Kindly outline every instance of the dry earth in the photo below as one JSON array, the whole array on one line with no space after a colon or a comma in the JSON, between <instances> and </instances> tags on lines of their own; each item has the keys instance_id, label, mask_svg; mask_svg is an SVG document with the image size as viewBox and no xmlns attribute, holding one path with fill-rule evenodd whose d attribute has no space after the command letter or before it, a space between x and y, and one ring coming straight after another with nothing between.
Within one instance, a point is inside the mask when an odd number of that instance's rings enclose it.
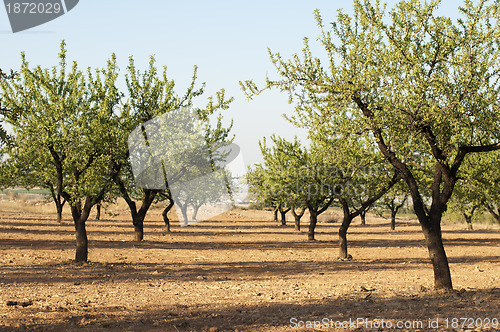
<instances>
[{"instance_id":1,"label":"dry earth","mask_svg":"<svg viewBox=\"0 0 500 332\"><path fill-rule=\"evenodd\" d=\"M145 225L145 241L138 243L130 241L132 234L131 219L122 205L111 209L115 216L104 215L101 221L89 220L90 261L87 265L72 262L74 251L73 227L68 219L62 224L56 224L51 205L12 207L20 203L2 202L0 219L0 330L78 331L290 331L301 322L326 321L340 331L389 330L388 325L407 324L405 328L393 330L480 330L481 326L494 330L491 320L500 318L500 229L490 225L477 225L473 232L465 230L463 225L444 225L444 237L456 293L440 294L432 291L432 269L418 224L413 219L399 219L396 231L390 232L387 220L368 215L366 227L353 223L348 236L352 261L337 261L336 233L339 224L323 221L335 218L335 211L323 217L317 228L317 241L307 242L306 234L294 232L293 225L282 227L271 221L270 211L233 210L215 220L182 228L174 221L171 234L163 234L160 210L153 210ZM325 331L325 326L316 325L299 331ZM345 321L361 319L366 319L361 325L345 325ZM440 324L437 329L429 327L429 319ZM473 319L465 322L453 320L461 317Z\"/></svg>"}]
</instances>

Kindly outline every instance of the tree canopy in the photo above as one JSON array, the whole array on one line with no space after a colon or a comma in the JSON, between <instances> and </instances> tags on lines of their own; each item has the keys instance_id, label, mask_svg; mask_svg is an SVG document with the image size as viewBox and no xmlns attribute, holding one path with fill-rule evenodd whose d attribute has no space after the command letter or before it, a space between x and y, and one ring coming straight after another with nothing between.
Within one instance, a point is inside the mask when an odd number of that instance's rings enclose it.
<instances>
[{"instance_id":1,"label":"tree canopy","mask_svg":"<svg viewBox=\"0 0 500 332\"><path fill-rule=\"evenodd\" d=\"M416 0L400 1L390 11L378 2L356 0L352 17L340 10L334 23L326 24L318 10L315 14L320 31L319 41L326 52L326 65L317 57L313 56L307 38L301 55L293 55L288 61L278 53L269 52L280 78L276 80L268 79L264 89L277 88L288 93L291 101L295 101L297 105L293 120L316 132L343 132L351 135L367 131L380 152L399 173L408 186L415 212L423 229L434 270L436 288L451 289L452 285L448 262L442 242L441 219L456 184L459 170L468 154L500 149L500 132L494 129L500 126L499 69L500 5L496 2L482 0L477 2L467 1L460 7L460 16L456 21L438 14L439 1L423 2ZM250 97L263 91L250 81L241 84ZM430 167L432 182L429 186L422 186L418 176Z\"/></svg>"}]
</instances>

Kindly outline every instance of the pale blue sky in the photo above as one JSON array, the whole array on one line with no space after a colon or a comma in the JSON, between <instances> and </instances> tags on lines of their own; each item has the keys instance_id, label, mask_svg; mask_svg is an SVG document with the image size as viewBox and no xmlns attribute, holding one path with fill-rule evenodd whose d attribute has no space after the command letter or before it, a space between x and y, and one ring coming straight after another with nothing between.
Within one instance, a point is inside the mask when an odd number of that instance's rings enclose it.
<instances>
[{"instance_id":1,"label":"pale blue sky","mask_svg":"<svg viewBox=\"0 0 500 332\"><path fill-rule=\"evenodd\" d=\"M138 68L146 69L149 55L155 54L159 66L167 65L169 77L177 81L178 94L182 94L191 77L193 65L199 65L199 82L207 82L207 92L211 94L224 87L228 95L235 98L233 105L225 114L226 119L234 118L235 142L241 146L244 159L247 164L261 161L258 140L273 133L290 138L294 136L305 137L305 133L293 127L280 114L292 112L293 106L287 103L287 97L277 92L267 92L251 101L246 100L238 85L239 80L253 79L258 83L262 83L267 74L273 75L274 71L267 52L267 46L285 56L301 51L302 38L306 36L314 40L318 32L313 16L314 9L319 8L326 22L334 20L336 9L342 8L351 13L352 1L325 1L327 0L293 1L272 0L262 1L172 1L150 0L137 1L125 0L80 0L79 4L71 11L62 17L24 32L12 34L5 9L0 9L0 37L1 41L0 68L6 70L19 68L21 50L25 51L31 64L49 66L56 64L59 44L62 39L66 40L70 60L77 60L81 68L103 66L112 52L116 53L121 70L124 75L129 55L134 55ZM448 0L443 2L442 11L449 15L455 14L458 3Z\"/></svg>"}]
</instances>

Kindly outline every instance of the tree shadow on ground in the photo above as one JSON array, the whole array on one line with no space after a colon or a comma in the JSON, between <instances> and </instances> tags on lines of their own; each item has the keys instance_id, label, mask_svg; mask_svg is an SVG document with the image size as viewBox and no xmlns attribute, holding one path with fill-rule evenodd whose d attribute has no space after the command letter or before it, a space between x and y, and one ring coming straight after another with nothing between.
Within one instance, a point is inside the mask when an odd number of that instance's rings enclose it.
<instances>
[{"instance_id":1,"label":"tree shadow on ground","mask_svg":"<svg viewBox=\"0 0 500 332\"><path fill-rule=\"evenodd\" d=\"M105 307L90 308L84 313L61 313L50 319L33 318L27 323L18 324L18 329L41 331L124 331L258 331L275 330L284 331L291 330L297 322L318 322L316 328L300 329L300 331L312 331L325 330L325 324L335 327L331 330L354 330L358 331L371 330L392 330L386 327L389 321L394 327L401 322L407 326L397 331L433 330L461 330L462 326L456 327L451 325L453 318L468 317L475 319L479 317L484 325L486 317L492 319L500 304L500 288L463 291L448 294L438 294L427 291L417 294L386 297L377 291L369 292L357 291L336 297L326 297L321 300L311 300L305 299L300 303L282 303L264 299L258 304L243 304L212 307L208 305L191 307L181 304L159 307L153 306L135 310L109 305ZM26 317L35 317L35 309L23 308ZM463 328L472 330L476 328L469 320ZM385 328L369 328L381 322L386 322ZM439 325L438 329L429 326L429 320L436 321ZM12 330L5 327L0 330ZM458 324L464 323L458 319ZM341 325L349 327L344 329Z\"/></svg>"}]
</instances>

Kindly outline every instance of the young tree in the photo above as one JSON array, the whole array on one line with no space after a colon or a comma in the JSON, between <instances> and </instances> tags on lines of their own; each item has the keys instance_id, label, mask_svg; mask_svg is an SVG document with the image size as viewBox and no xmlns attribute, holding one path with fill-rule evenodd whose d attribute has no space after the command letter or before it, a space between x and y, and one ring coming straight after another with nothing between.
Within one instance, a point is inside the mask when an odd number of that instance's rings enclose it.
<instances>
[{"instance_id":1,"label":"young tree","mask_svg":"<svg viewBox=\"0 0 500 332\"><path fill-rule=\"evenodd\" d=\"M335 197L339 200L343 213L342 223L339 229L339 259L351 259L347 252L347 232L353 219L360 215L370 207L400 179L371 145L366 136L361 134L351 135L345 135L334 133L329 135L322 135L313 141L314 148L327 156L326 162L335 168L335 174L338 179L334 191Z\"/></svg>"},{"instance_id":2,"label":"young tree","mask_svg":"<svg viewBox=\"0 0 500 332\"><path fill-rule=\"evenodd\" d=\"M70 68L67 67L65 43L62 41L59 56L59 65L47 70L41 67L30 68L24 54L22 54L21 77L14 82L1 80L0 85L5 106L17 113L17 117L9 120L14 132L12 156L22 156L33 155L38 163L31 165L35 172L41 169L49 168L56 178L55 187L57 193L67 201L70 206L75 227L76 243L76 261L88 261L88 242L86 230L86 223L92 207L101 200L110 187L111 179L119 172L111 163L117 133L120 129L113 107L118 104L121 96L116 87L117 69L114 54L108 62L107 67L93 72L89 69L86 77L78 68L75 61Z\"/></svg>"},{"instance_id":3,"label":"young tree","mask_svg":"<svg viewBox=\"0 0 500 332\"><path fill-rule=\"evenodd\" d=\"M436 289L452 290L452 283L448 260L442 243L441 220L458 179L458 172L467 155L500 149L500 132L494 129L500 126L499 71L495 70L500 59L499 47L497 41L500 36L500 12L498 3L482 0L476 2L466 1L460 9L460 18L454 23L450 18L437 15L438 1L427 3L416 0L401 1L387 14L383 5L366 1L355 0L353 17L340 11L330 31L324 24L318 11L316 17L321 33L319 40L326 52L328 68L324 68L320 59L313 57L306 38L302 58L295 54L291 60L283 60L279 53L270 55L282 79L267 82L267 88L277 87L289 92L291 99L298 99L296 118L311 129L344 132L355 128L355 132L369 131L380 152L399 173L408 186L415 212L423 231L434 271L434 284ZM413 161L415 156L426 159L433 166L431 186L419 187L419 172L421 165ZM337 118L350 119L353 125L347 128L327 125ZM260 91L251 81L245 85L250 96ZM429 198L429 205L424 198Z\"/></svg>"}]
</instances>

